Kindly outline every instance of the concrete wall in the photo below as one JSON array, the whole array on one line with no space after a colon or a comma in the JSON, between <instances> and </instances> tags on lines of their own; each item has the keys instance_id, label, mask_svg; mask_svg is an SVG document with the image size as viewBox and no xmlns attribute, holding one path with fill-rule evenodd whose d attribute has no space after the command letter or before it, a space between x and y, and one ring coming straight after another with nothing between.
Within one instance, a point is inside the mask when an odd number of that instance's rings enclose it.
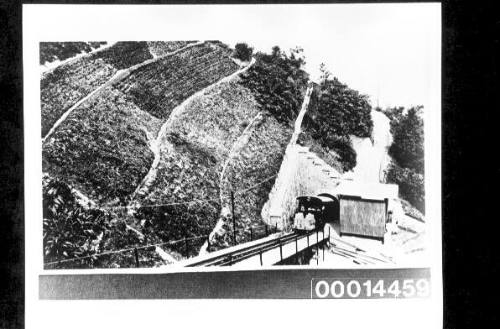
<instances>
[{"instance_id":1,"label":"concrete wall","mask_svg":"<svg viewBox=\"0 0 500 329\"><path fill-rule=\"evenodd\" d=\"M270 193L268 202L264 205L261 215L264 221L273 226L277 223L280 230L289 228L291 224L291 217L295 214L296 198L301 195L316 195L336 187L339 183L340 174L332 167L328 165L307 148L295 144L288 146L277 178L274 186Z\"/></svg>"}]
</instances>

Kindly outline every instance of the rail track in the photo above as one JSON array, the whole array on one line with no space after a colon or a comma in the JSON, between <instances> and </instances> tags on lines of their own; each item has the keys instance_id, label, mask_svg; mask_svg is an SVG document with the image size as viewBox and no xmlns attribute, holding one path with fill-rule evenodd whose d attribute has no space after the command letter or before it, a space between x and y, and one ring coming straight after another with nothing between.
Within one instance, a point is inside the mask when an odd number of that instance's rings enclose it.
<instances>
[{"instance_id":1,"label":"rail track","mask_svg":"<svg viewBox=\"0 0 500 329\"><path fill-rule=\"evenodd\" d=\"M311 235L313 233L300 233L294 232L273 239L236 250L232 252L199 261L199 262L189 264L187 267L202 266L229 266L254 256L261 255L265 252L284 245L296 240L297 239L307 235Z\"/></svg>"}]
</instances>

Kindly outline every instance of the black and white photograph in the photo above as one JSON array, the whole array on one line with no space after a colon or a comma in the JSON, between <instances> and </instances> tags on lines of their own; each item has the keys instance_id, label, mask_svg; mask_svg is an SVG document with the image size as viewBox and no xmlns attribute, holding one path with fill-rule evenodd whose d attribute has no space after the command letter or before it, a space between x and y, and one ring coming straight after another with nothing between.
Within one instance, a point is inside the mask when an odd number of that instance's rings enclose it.
<instances>
[{"instance_id":1,"label":"black and white photograph","mask_svg":"<svg viewBox=\"0 0 500 329\"><path fill-rule=\"evenodd\" d=\"M320 4L316 5L150 6L72 6L25 6L25 41L26 89L36 97L25 104L28 161L33 167L27 173L28 198L33 197L26 237L30 264L41 280L36 285L41 299L109 299L100 282L86 281L93 274L111 278L115 273L131 275L145 275L149 280L164 273L183 275L256 271L264 275L275 270L300 273L304 270L342 270L367 271L358 281L319 275L309 276L307 296L290 298L428 298L439 283L440 239L440 105L440 6L435 4ZM401 271L383 280L366 280L374 270ZM54 20L39 30L29 18L43 17L50 12ZM64 278L74 273L87 284L77 289ZM138 298L160 298L158 294L141 291ZM64 288L49 286L63 276ZM138 18L127 26L128 17ZM224 297L223 290L213 294Z\"/></svg>"},{"instance_id":2,"label":"black and white photograph","mask_svg":"<svg viewBox=\"0 0 500 329\"><path fill-rule=\"evenodd\" d=\"M407 264L425 260L426 219L425 214L423 105L382 107L363 94L344 83L322 63L316 80L303 68L307 59L302 48L281 49L279 42L266 52L243 41L230 46L222 40L203 41L40 42L41 88L41 121L43 177L43 222L44 268L103 268L183 266L256 266L289 264L333 266Z\"/></svg>"}]
</instances>

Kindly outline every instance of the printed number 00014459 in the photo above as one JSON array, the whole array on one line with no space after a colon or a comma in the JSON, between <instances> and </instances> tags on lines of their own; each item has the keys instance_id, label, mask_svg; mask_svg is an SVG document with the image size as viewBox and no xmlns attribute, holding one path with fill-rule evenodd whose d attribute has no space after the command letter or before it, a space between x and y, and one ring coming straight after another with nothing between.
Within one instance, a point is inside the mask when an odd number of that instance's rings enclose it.
<instances>
[{"instance_id":1,"label":"printed number 00014459","mask_svg":"<svg viewBox=\"0 0 500 329\"><path fill-rule=\"evenodd\" d=\"M368 279L364 281L354 280L336 280L332 281L322 280L313 280L312 293L312 298L403 298L428 297L430 292L429 280L425 278L416 280L414 279L395 280L391 281L381 279L377 281Z\"/></svg>"}]
</instances>

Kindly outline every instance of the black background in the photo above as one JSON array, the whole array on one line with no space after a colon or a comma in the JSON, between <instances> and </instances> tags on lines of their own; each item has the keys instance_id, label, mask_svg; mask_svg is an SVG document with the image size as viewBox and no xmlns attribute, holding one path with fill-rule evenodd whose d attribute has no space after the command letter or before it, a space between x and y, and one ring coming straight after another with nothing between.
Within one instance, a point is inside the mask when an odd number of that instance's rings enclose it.
<instances>
[{"instance_id":1,"label":"black background","mask_svg":"<svg viewBox=\"0 0 500 329\"><path fill-rule=\"evenodd\" d=\"M445 1L442 8L443 16L443 104L442 108L443 118L443 219L444 287L445 291L444 308L444 328L475 328L487 322L497 322L499 311L493 308L498 298L496 286L498 282L498 235L495 223L499 218L498 213L487 209L497 208L499 166L498 157L498 137L500 132L496 112L500 110L498 99L500 90L498 84L498 37L500 33L500 15L493 7L494 1ZM0 295L0 328L22 328L24 321L24 252L22 98L22 34L21 1L0 1L0 116L0 137L2 160L0 167L1 202L0 227L0 265L2 276ZM89 3L89 1L51 1L47 3ZM139 3L136 1L108 1L112 3ZM167 3L164 1L144 1L140 3Z\"/></svg>"}]
</instances>

